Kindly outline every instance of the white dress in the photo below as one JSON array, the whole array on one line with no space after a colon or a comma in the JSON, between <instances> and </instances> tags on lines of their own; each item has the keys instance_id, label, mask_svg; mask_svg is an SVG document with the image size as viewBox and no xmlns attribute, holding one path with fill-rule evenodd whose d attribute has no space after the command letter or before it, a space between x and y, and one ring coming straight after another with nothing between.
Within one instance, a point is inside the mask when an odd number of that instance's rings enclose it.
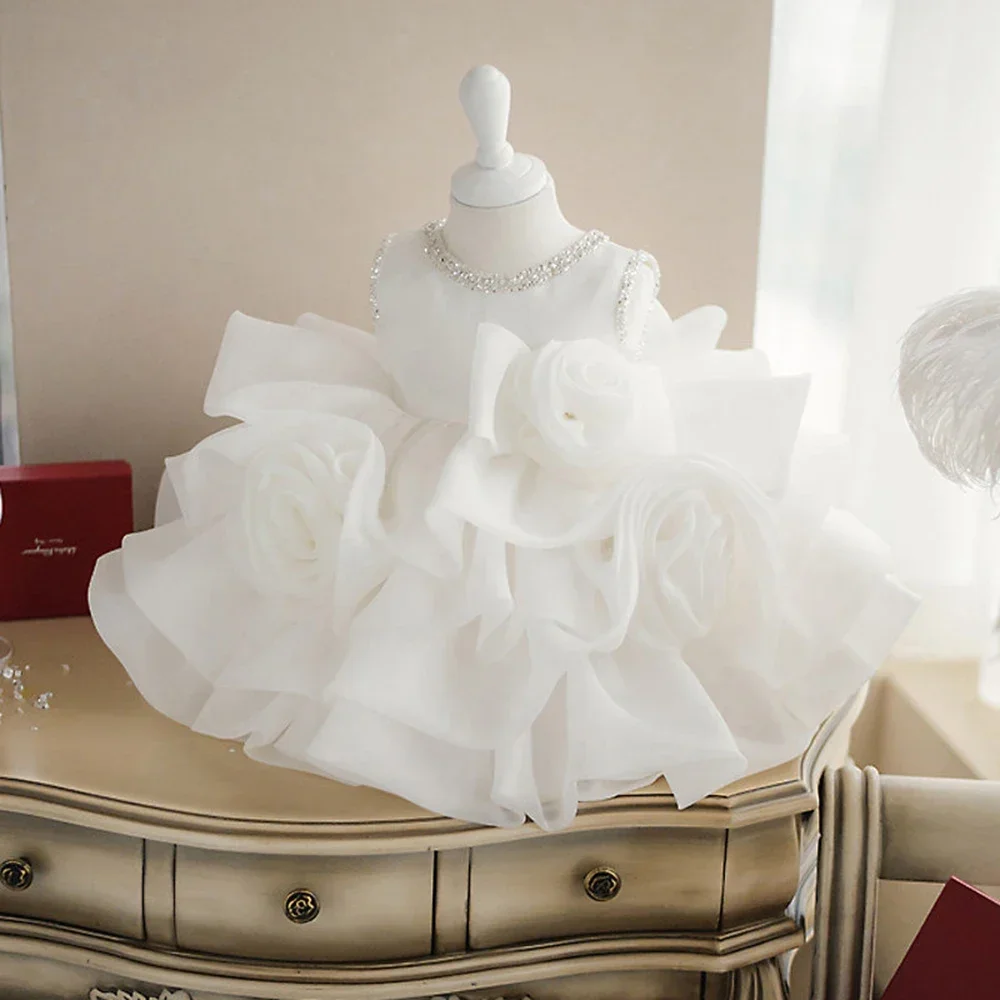
<instances>
[{"instance_id":1,"label":"white dress","mask_svg":"<svg viewBox=\"0 0 1000 1000\"><path fill-rule=\"evenodd\" d=\"M436 812L484 824L510 826L530 818L549 830L571 823L579 801L605 798L665 776L681 807L748 773L801 753L818 724L869 679L912 612L914 598L890 576L884 548L857 520L825 503L823 463L794 454L808 379L772 377L761 353L714 350L726 316L711 306L672 321L656 300L656 262L591 232L554 259L511 277L471 273L447 252L438 223L383 243L371 275L375 336L309 314L290 327L233 314L205 401L207 413L239 421L166 464L179 516L132 536L98 563L90 591L95 625L152 706L197 731L240 740L253 758L385 789Z\"/></svg>"}]
</instances>

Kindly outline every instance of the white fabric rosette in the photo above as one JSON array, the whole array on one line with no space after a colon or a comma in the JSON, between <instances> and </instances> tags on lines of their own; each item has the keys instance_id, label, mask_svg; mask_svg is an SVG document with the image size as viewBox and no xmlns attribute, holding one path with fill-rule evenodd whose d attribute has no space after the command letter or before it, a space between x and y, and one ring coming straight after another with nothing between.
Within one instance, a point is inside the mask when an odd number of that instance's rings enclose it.
<instances>
[{"instance_id":1,"label":"white fabric rosette","mask_svg":"<svg viewBox=\"0 0 1000 1000\"><path fill-rule=\"evenodd\" d=\"M564 478L585 484L610 480L645 458L672 451L673 439L669 408L660 373L655 367L633 361L620 350L599 340L554 341L533 352L511 332L492 323L479 327L473 366L470 406L470 431L503 453L523 455Z\"/></svg>"},{"instance_id":2,"label":"white fabric rosette","mask_svg":"<svg viewBox=\"0 0 1000 1000\"><path fill-rule=\"evenodd\" d=\"M374 428L389 436L408 421L386 392L391 388L362 333L330 324L327 330L282 326L235 314L229 323L205 405L210 414L238 417L241 422L202 441L190 452L167 461L167 479L180 517L151 530L126 537L121 549L100 559L91 584L91 607L99 632L130 670L138 688L153 704L178 721L212 735L262 741L253 720L283 693L309 699L321 690L329 671L336 668L355 609L385 579L390 555L379 515L385 477L385 449ZM300 374L306 356L332 354L331 371L346 371L354 384L312 383L280 376Z\"/></svg>"}]
</instances>

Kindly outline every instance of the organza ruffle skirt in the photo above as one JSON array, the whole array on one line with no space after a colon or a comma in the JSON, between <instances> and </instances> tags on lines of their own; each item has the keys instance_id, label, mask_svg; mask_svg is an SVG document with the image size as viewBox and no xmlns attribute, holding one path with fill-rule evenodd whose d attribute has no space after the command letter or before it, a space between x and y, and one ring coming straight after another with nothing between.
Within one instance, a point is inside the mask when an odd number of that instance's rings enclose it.
<instances>
[{"instance_id":1,"label":"organza ruffle skirt","mask_svg":"<svg viewBox=\"0 0 1000 1000\"><path fill-rule=\"evenodd\" d=\"M135 535L97 564L90 601L97 629L153 707L198 732L242 740L251 758L389 790L437 813L504 827L530 818L549 830L571 823L579 801L605 798L665 776L682 807L740 777L800 754L821 721L861 687L885 656L914 608L913 597L890 576L885 547L851 516L828 505L817 461L795 451L806 381L773 377L756 351L735 356L712 350L714 313L682 317L692 336L640 361L595 341L557 343L532 351L511 331L484 325L478 332L467 425L430 420L410 411L381 364L373 336L309 315L290 327L233 315L206 398L206 412L238 421L168 463L166 487L177 517Z\"/></svg>"}]
</instances>

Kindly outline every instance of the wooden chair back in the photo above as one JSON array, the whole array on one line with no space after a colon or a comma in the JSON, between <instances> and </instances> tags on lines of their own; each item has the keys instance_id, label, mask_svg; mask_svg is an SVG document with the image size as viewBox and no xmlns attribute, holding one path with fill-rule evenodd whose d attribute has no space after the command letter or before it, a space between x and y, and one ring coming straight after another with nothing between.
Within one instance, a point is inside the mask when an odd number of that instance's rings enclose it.
<instances>
[{"instance_id":1,"label":"wooden chair back","mask_svg":"<svg viewBox=\"0 0 1000 1000\"><path fill-rule=\"evenodd\" d=\"M1000 782L880 775L872 766L862 770L851 764L824 774L820 792L820 837L812 1000L871 1000L873 994L875 925L878 879L937 883L954 876L973 884L1000 885Z\"/></svg>"}]
</instances>

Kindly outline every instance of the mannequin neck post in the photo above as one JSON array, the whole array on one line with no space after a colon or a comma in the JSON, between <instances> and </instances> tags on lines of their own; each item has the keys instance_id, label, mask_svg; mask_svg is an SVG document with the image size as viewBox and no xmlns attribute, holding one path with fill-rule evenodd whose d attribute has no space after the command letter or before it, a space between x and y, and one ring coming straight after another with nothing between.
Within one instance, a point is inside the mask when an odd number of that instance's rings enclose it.
<instances>
[{"instance_id":1,"label":"mannequin neck post","mask_svg":"<svg viewBox=\"0 0 1000 1000\"><path fill-rule=\"evenodd\" d=\"M583 232L565 219L558 204L553 183L549 182L535 195L521 202L497 208L471 208L452 199L450 212L443 230L443 236L451 252L469 268L492 273L512 274L550 258L580 238Z\"/></svg>"}]
</instances>

